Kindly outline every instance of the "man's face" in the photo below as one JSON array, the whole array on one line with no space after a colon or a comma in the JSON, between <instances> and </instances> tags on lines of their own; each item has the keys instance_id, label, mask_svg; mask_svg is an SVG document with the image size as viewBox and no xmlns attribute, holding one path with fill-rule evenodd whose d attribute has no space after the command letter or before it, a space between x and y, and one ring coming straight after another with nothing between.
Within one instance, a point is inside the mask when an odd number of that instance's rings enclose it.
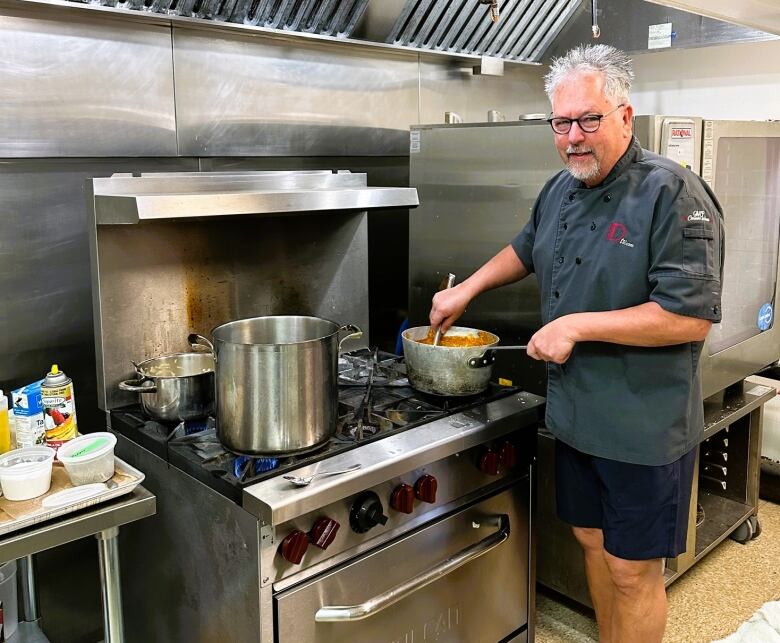
<instances>
[{"instance_id":1,"label":"man's face","mask_svg":"<svg viewBox=\"0 0 780 643\"><path fill-rule=\"evenodd\" d=\"M565 134L554 133L556 148L570 173L590 187L597 185L603 181L626 150L631 139L633 109L627 102L624 107L615 109L620 103L604 96L604 76L596 71L572 75L558 87L552 98L553 117L574 119L593 114L609 114L603 118L597 131L590 133L582 131L578 123L572 123L569 132Z\"/></svg>"}]
</instances>

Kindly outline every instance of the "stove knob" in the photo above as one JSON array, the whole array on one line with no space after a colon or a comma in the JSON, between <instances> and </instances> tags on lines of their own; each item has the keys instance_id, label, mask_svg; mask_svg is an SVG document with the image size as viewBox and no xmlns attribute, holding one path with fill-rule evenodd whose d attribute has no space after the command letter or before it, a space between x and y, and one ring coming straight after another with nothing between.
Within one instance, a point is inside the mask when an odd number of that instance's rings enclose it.
<instances>
[{"instance_id":1,"label":"stove knob","mask_svg":"<svg viewBox=\"0 0 780 643\"><path fill-rule=\"evenodd\" d=\"M491 449L487 449L482 455L479 462L479 468L483 473L494 476L498 474L499 457L497 453Z\"/></svg>"},{"instance_id":2,"label":"stove knob","mask_svg":"<svg viewBox=\"0 0 780 643\"><path fill-rule=\"evenodd\" d=\"M379 524L384 525L388 519L383 513L383 506L379 497L375 492L369 491L359 496L353 505L350 511L350 525L353 530L358 533L364 533Z\"/></svg>"},{"instance_id":3,"label":"stove knob","mask_svg":"<svg viewBox=\"0 0 780 643\"><path fill-rule=\"evenodd\" d=\"M320 517L315 522L308 534L308 538L311 543L317 547L324 550L331 545L340 527L339 523L327 517Z\"/></svg>"},{"instance_id":4,"label":"stove knob","mask_svg":"<svg viewBox=\"0 0 780 643\"><path fill-rule=\"evenodd\" d=\"M390 502L390 506L395 510L407 514L412 514L414 506L415 492L414 488L407 484L403 483L394 489L391 495Z\"/></svg>"},{"instance_id":5,"label":"stove knob","mask_svg":"<svg viewBox=\"0 0 780 643\"><path fill-rule=\"evenodd\" d=\"M513 468L517 463L517 451L515 445L507 441L499 448L499 458L502 465L507 468Z\"/></svg>"},{"instance_id":6,"label":"stove knob","mask_svg":"<svg viewBox=\"0 0 780 643\"><path fill-rule=\"evenodd\" d=\"M280 547L280 553L284 559L293 564L300 564L309 544L309 540L307 534L299 530L295 530L286 536L282 541Z\"/></svg>"},{"instance_id":7,"label":"stove knob","mask_svg":"<svg viewBox=\"0 0 780 643\"><path fill-rule=\"evenodd\" d=\"M424 502L431 503L435 503L438 484L436 478L427 474L420 477L415 484L415 494L418 499Z\"/></svg>"}]
</instances>

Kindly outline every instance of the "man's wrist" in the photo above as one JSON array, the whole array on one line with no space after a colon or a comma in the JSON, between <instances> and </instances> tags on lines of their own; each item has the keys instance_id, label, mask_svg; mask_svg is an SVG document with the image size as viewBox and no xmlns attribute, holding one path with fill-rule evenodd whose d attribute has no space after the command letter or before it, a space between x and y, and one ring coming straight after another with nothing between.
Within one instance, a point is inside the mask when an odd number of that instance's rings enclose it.
<instances>
[{"instance_id":1,"label":"man's wrist","mask_svg":"<svg viewBox=\"0 0 780 643\"><path fill-rule=\"evenodd\" d=\"M573 313L565 317L567 334L572 341L577 342L587 341L587 318L585 313Z\"/></svg>"}]
</instances>

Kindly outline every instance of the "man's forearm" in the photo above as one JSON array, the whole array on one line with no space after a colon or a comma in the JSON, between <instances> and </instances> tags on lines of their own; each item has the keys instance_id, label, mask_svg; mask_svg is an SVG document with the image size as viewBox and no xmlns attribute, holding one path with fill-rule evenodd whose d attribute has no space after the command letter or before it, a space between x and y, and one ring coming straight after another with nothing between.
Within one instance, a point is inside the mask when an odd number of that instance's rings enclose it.
<instances>
[{"instance_id":1,"label":"man's forearm","mask_svg":"<svg viewBox=\"0 0 780 643\"><path fill-rule=\"evenodd\" d=\"M510 245L503 249L466 280L461 284L468 290L471 299L484 292L519 280L527 276L529 272Z\"/></svg>"},{"instance_id":2,"label":"man's forearm","mask_svg":"<svg viewBox=\"0 0 780 643\"><path fill-rule=\"evenodd\" d=\"M576 342L589 341L604 342L635 346L655 347L703 340L711 326L711 321L675 314L665 310L655 302L647 303L621 310L598 312L576 313L560 319L565 321L571 338Z\"/></svg>"}]
</instances>

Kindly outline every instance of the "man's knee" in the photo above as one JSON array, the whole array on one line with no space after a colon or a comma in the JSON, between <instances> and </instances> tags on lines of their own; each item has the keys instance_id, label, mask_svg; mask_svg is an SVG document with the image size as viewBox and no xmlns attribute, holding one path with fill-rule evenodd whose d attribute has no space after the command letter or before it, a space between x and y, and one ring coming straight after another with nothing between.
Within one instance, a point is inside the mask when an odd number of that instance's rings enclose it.
<instances>
[{"instance_id":1,"label":"man's knee","mask_svg":"<svg viewBox=\"0 0 780 643\"><path fill-rule=\"evenodd\" d=\"M606 553L605 558L613 585L617 591L625 595L634 596L644 593L654 588L655 584L662 578L662 564L660 559L640 561L624 560Z\"/></svg>"},{"instance_id":2,"label":"man's knee","mask_svg":"<svg viewBox=\"0 0 780 643\"><path fill-rule=\"evenodd\" d=\"M572 527L572 529L574 536L586 553L593 552L601 552L603 549L603 533L601 529L593 528Z\"/></svg>"}]
</instances>

